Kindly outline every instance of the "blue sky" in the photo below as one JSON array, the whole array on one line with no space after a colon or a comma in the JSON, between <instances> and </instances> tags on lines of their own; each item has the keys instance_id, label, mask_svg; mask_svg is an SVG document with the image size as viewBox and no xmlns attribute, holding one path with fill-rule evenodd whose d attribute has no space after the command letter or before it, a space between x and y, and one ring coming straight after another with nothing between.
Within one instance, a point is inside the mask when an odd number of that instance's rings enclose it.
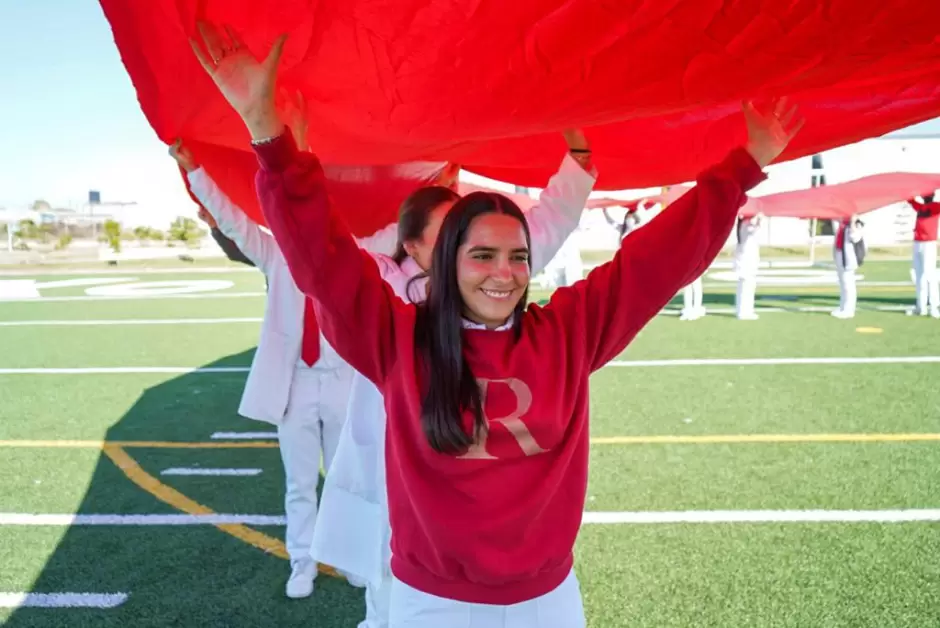
<instances>
[{"instance_id":1,"label":"blue sky","mask_svg":"<svg viewBox=\"0 0 940 628\"><path fill-rule=\"evenodd\" d=\"M133 88L118 55L112 36L99 4L93 0L0 0L0 53L4 59L0 119L6 122L0 156L0 207L25 206L40 197L58 206L77 206L85 201L89 189L100 189L104 201L141 201L171 216L194 211L174 165L141 112ZM925 129L940 133L940 120L927 123Z\"/></svg>"},{"instance_id":2,"label":"blue sky","mask_svg":"<svg viewBox=\"0 0 940 628\"><path fill-rule=\"evenodd\" d=\"M86 200L89 188L101 190L103 201L143 201L169 214L194 212L175 166L141 112L134 89L121 62L108 24L98 3L93 0L0 0L0 58L4 59L0 119L5 121L0 159L0 206L16 207L42 197L57 206L76 206Z\"/></svg>"}]
</instances>

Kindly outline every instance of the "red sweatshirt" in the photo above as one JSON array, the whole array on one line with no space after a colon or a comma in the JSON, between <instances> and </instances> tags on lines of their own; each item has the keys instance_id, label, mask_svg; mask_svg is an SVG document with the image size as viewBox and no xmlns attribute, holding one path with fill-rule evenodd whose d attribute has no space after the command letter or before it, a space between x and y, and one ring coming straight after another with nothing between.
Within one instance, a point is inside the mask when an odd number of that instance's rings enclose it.
<instances>
[{"instance_id":1,"label":"red sweatshirt","mask_svg":"<svg viewBox=\"0 0 940 628\"><path fill-rule=\"evenodd\" d=\"M914 237L914 241L925 241L929 242L936 241L938 237L938 226L940 226L940 203L934 202L923 204L913 200L908 200L909 204L916 210L917 216L915 224Z\"/></svg>"},{"instance_id":2,"label":"red sweatshirt","mask_svg":"<svg viewBox=\"0 0 940 628\"><path fill-rule=\"evenodd\" d=\"M511 331L463 330L464 353L481 386L489 434L463 456L440 454L430 448L421 426L422 386L414 343L415 305L403 303L381 279L374 261L358 248L340 216L330 206L320 165L311 154L298 154L289 133L256 149L261 165L256 182L261 206L299 288L317 300L321 330L339 354L383 391L387 416L386 461L394 575L406 584L432 595L469 602L507 605L531 599L555 589L570 572L586 494L589 448L589 375L621 352L647 322L683 287L703 273L727 240L747 191L765 177L748 153L740 149L699 177L698 185L627 241L611 262L593 270L586 279L556 292L546 307L530 306L521 321L522 333L517 343ZM468 434L472 421L464 416Z\"/></svg>"}]
</instances>

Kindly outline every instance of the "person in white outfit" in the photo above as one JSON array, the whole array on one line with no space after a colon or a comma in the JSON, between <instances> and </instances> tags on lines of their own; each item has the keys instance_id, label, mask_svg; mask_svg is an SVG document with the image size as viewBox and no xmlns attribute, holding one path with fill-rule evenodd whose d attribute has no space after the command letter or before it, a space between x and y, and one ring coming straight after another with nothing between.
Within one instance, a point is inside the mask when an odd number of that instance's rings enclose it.
<instances>
[{"instance_id":1,"label":"person in white outfit","mask_svg":"<svg viewBox=\"0 0 940 628\"><path fill-rule=\"evenodd\" d=\"M572 233L565 241L556 255L545 268L545 272L547 280L546 284L550 287L560 287L569 286L582 279L584 275L584 267L576 234Z\"/></svg>"},{"instance_id":2,"label":"person in white outfit","mask_svg":"<svg viewBox=\"0 0 940 628\"><path fill-rule=\"evenodd\" d=\"M701 276L683 289L683 308L680 314L680 320L685 321L698 320L706 315L706 309L703 304L703 280Z\"/></svg>"},{"instance_id":3,"label":"person in white outfit","mask_svg":"<svg viewBox=\"0 0 940 628\"><path fill-rule=\"evenodd\" d=\"M324 485L319 522L314 533L313 554L317 560L334 566L366 582L366 618L357 628L384 628L388 626L390 593L392 584L390 565L390 531L385 478L385 436L386 420L383 396L366 377L356 373L352 384L347 421L343 428L337 453ZM570 150L542 193L538 204L526 213L531 234L533 274L545 267L575 230L597 177L593 169L585 169L590 155L587 141L580 131L569 131L564 134ZM460 196L445 187L430 187L416 191L402 204L399 221L399 248L393 257L374 255L383 278L404 301L424 301L432 252L443 217Z\"/></svg>"},{"instance_id":4,"label":"person in white outfit","mask_svg":"<svg viewBox=\"0 0 940 628\"><path fill-rule=\"evenodd\" d=\"M908 202L916 212L913 248L912 267L916 293L915 306L908 311L908 315L930 316L940 320L940 279L937 272L937 249L938 227L940 223L940 203L934 201L934 194L923 196L922 202L912 198Z\"/></svg>"},{"instance_id":5,"label":"person in white outfit","mask_svg":"<svg viewBox=\"0 0 940 628\"><path fill-rule=\"evenodd\" d=\"M331 466L347 411L353 369L339 357L318 331L312 306L296 286L280 250L272 235L262 229L228 198L194 160L191 153L178 142L169 151L185 171L193 194L212 216L218 227L266 275L268 293L259 342L246 383L238 411L241 416L275 425L285 474L286 548L290 558L291 572L286 585L286 595L291 598L303 598L312 594L318 566L310 554L318 508L317 488L319 483L321 456L326 470ZM363 248L374 253L392 253L397 241L397 226L393 223L359 242Z\"/></svg>"},{"instance_id":6,"label":"person in white outfit","mask_svg":"<svg viewBox=\"0 0 940 628\"><path fill-rule=\"evenodd\" d=\"M763 216L759 214L752 217L739 217L736 231L737 237L737 243L734 260L734 269L738 279L736 297L736 315L739 320L756 320L758 316L755 311L755 302L757 278L760 262L760 252L758 236Z\"/></svg>"},{"instance_id":7,"label":"person in white outfit","mask_svg":"<svg viewBox=\"0 0 940 628\"><path fill-rule=\"evenodd\" d=\"M840 287L840 307L830 313L833 317L843 319L850 319L855 316L857 303L857 284L856 271L864 260L865 248L863 237L863 224L856 216L840 221L833 221L833 228L836 233L833 249L833 254Z\"/></svg>"}]
</instances>

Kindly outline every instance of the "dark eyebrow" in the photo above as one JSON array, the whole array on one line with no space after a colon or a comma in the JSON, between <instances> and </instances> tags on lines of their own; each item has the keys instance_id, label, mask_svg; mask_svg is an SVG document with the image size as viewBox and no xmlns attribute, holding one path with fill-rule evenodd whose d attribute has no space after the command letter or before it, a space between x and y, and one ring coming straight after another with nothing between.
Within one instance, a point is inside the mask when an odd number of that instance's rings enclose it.
<instances>
[{"instance_id":1,"label":"dark eyebrow","mask_svg":"<svg viewBox=\"0 0 940 628\"><path fill-rule=\"evenodd\" d=\"M470 248L467 253L481 252L494 253L498 252L498 249L494 247L490 247L482 245L478 245ZM529 252L528 248L523 247L521 248L512 249L511 253L524 253L528 254Z\"/></svg>"}]
</instances>

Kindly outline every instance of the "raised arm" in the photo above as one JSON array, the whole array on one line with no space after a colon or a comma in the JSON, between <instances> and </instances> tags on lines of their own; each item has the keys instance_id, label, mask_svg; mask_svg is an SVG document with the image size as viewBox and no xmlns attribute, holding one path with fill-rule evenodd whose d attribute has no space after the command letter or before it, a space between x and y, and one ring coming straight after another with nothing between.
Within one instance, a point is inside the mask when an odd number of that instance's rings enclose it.
<instances>
[{"instance_id":1,"label":"raised arm","mask_svg":"<svg viewBox=\"0 0 940 628\"><path fill-rule=\"evenodd\" d=\"M590 161L590 149L587 140L579 130L565 131L565 138L569 148L557 172L550 180L539 196L539 202L526 213L532 244L532 273L538 273L553 259L567 239L577 227L583 210L598 176Z\"/></svg>"},{"instance_id":2,"label":"raised arm","mask_svg":"<svg viewBox=\"0 0 940 628\"><path fill-rule=\"evenodd\" d=\"M787 110L784 101L777 104L772 113L760 113L748 104L745 109L749 133L748 147L734 150L719 164L708 169L698 176L696 186L668 207L649 223L626 239L612 261L593 270L585 280L569 288L558 289L546 309L561 308L560 318L565 324L576 328L568 336L586 344L586 357L592 370L598 369L622 351L643 326L663 308L681 288L700 276L717 256L732 230L748 190L765 178L762 169L780 154L803 122L794 122L795 109Z\"/></svg>"},{"instance_id":3,"label":"raised arm","mask_svg":"<svg viewBox=\"0 0 940 628\"><path fill-rule=\"evenodd\" d=\"M280 38L260 64L231 29L226 27L226 35L209 24L199 23L206 51L193 41L193 48L202 65L247 126L260 164L256 179L256 186L262 210L299 289L315 300L321 329L336 351L358 371L380 386L393 366L395 355L395 322L398 314L407 307L380 278L376 265L369 254L359 248L345 224L329 203L322 166L313 154L299 152L296 143L277 113L274 100L277 67L285 38Z\"/></svg>"},{"instance_id":4,"label":"raised arm","mask_svg":"<svg viewBox=\"0 0 940 628\"><path fill-rule=\"evenodd\" d=\"M356 240L359 247L373 254L388 256L394 255L397 246L398 238L398 226L396 221L368 236Z\"/></svg>"},{"instance_id":5,"label":"raised arm","mask_svg":"<svg viewBox=\"0 0 940 628\"><path fill-rule=\"evenodd\" d=\"M284 132L269 141L253 145L261 166L256 177L256 187L264 215L281 248L295 282L302 292L316 299L319 322L325 336L338 353L357 370L380 386L395 362L395 309L406 307L381 278L376 264L369 254L358 246L342 219L331 206L325 188L325 178L319 162L314 155L297 151L291 134Z\"/></svg>"},{"instance_id":6,"label":"raised arm","mask_svg":"<svg viewBox=\"0 0 940 628\"><path fill-rule=\"evenodd\" d=\"M193 194L212 216L222 234L229 238L248 259L263 272L267 273L281 257L276 241L271 235L263 231L236 205L227 196L209 176L204 169L196 164L190 152L178 141L170 148L170 154L185 171Z\"/></svg>"}]
</instances>

